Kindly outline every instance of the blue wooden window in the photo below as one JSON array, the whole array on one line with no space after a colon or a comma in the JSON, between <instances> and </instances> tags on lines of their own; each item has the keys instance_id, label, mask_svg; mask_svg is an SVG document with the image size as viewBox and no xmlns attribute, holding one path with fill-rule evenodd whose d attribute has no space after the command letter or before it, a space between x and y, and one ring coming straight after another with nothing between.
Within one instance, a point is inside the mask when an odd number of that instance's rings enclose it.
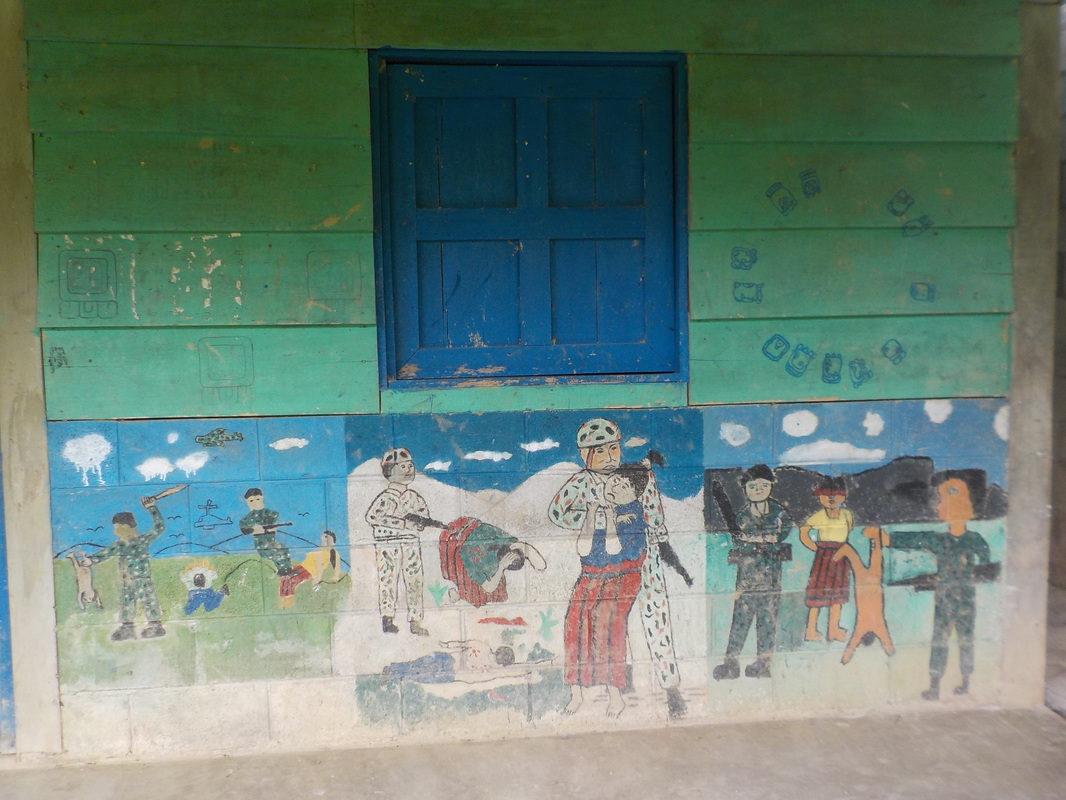
<instances>
[{"instance_id":1,"label":"blue wooden window","mask_svg":"<svg viewBox=\"0 0 1066 800\"><path fill-rule=\"evenodd\" d=\"M376 153L379 186L380 266L385 379L392 387L468 379L671 380L682 375L682 281L678 263L678 65L673 62L564 65L545 63L450 63L387 54L378 58Z\"/></svg>"}]
</instances>

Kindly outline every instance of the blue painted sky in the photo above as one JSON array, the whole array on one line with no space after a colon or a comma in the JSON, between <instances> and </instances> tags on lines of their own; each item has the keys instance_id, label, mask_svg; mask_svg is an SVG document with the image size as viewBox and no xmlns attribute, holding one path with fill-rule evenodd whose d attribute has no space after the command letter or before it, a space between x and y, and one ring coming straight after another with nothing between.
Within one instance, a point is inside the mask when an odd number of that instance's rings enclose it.
<instances>
[{"instance_id":1,"label":"blue painted sky","mask_svg":"<svg viewBox=\"0 0 1066 800\"><path fill-rule=\"evenodd\" d=\"M488 488L510 491L535 474L561 462L579 463L575 432L593 416L607 416L622 428L623 460L640 460L652 447L665 455L666 467L656 470L663 493L676 499L691 497L702 488L704 468L746 467L754 463L797 464L831 474L863 471L904 455L931 456L938 468L985 468L992 483L1005 484L1006 412L1003 400L954 400L731 406L685 409L526 412L469 414L53 423L49 427L55 553L80 543L104 545L112 542L111 517L118 511L134 511L142 530L148 530L149 518L138 499L179 483L189 488L159 502L167 523L166 539L152 548L170 553L203 555L252 549L250 537L240 537L237 523L248 511L243 494L253 486L264 490L267 507L279 511L281 521L293 522L278 535L298 559L319 540L324 529L335 531L342 546L347 542L346 482L349 471L396 445L411 449L418 470L443 482L475 491ZM224 442L210 445L203 438L220 429Z\"/></svg>"},{"instance_id":2,"label":"blue painted sky","mask_svg":"<svg viewBox=\"0 0 1066 800\"><path fill-rule=\"evenodd\" d=\"M990 482L1006 487L1007 418L1006 401L999 399L959 399L948 401L896 401L713 407L705 409L704 450L706 466L720 468L764 462L771 465L798 464L827 473L855 472L880 466L900 456L927 456L933 459L937 469L974 468L986 469Z\"/></svg>"}]
</instances>

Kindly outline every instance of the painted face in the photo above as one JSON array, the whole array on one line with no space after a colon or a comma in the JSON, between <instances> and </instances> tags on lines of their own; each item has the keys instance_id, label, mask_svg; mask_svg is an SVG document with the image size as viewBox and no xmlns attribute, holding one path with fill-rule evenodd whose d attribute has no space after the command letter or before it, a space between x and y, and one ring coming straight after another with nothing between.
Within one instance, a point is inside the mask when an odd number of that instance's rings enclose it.
<instances>
[{"instance_id":1,"label":"painted face","mask_svg":"<svg viewBox=\"0 0 1066 800\"><path fill-rule=\"evenodd\" d=\"M830 495L826 494L819 494L818 497L822 506L827 509L838 509L842 507L846 500L846 496L842 494L834 494Z\"/></svg>"},{"instance_id":2,"label":"painted face","mask_svg":"<svg viewBox=\"0 0 1066 800\"><path fill-rule=\"evenodd\" d=\"M619 442L612 442L585 449L584 455L587 468L597 472L613 472L620 464L621 449Z\"/></svg>"},{"instance_id":3,"label":"painted face","mask_svg":"<svg viewBox=\"0 0 1066 800\"><path fill-rule=\"evenodd\" d=\"M137 530L136 526L130 526L119 523L114 523L114 530L116 537L124 541L128 541L137 537Z\"/></svg>"},{"instance_id":4,"label":"painted face","mask_svg":"<svg viewBox=\"0 0 1066 800\"><path fill-rule=\"evenodd\" d=\"M625 505L633 502L637 499L635 489L632 483L628 478L618 475L613 475L608 481L605 490L605 496L612 503L616 505Z\"/></svg>"},{"instance_id":5,"label":"painted face","mask_svg":"<svg viewBox=\"0 0 1066 800\"><path fill-rule=\"evenodd\" d=\"M250 510L259 510L264 508L264 499L263 495L253 495L246 498L246 502Z\"/></svg>"},{"instance_id":6,"label":"painted face","mask_svg":"<svg viewBox=\"0 0 1066 800\"><path fill-rule=\"evenodd\" d=\"M408 459L400 459L394 465L389 480L403 484L409 484L414 480L415 474L415 467L412 460Z\"/></svg>"},{"instance_id":7,"label":"painted face","mask_svg":"<svg viewBox=\"0 0 1066 800\"><path fill-rule=\"evenodd\" d=\"M753 502L760 502L765 500L770 496L773 485L771 481L760 478L755 478L746 482L744 486L745 493L748 499Z\"/></svg>"},{"instance_id":8,"label":"painted face","mask_svg":"<svg viewBox=\"0 0 1066 800\"><path fill-rule=\"evenodd\" d=\"M941 484L938 488L938 513L941 520L947 522L967 522L973 520L975 515L968 486L962 479L952 478Z\"/></svg>"}]
</instances>

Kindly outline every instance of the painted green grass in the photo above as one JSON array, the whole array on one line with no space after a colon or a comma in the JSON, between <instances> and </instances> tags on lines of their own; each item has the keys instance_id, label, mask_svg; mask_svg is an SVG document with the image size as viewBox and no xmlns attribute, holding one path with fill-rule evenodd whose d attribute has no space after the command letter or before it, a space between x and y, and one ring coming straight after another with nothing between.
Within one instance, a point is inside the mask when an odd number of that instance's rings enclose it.
<instances>
[{"instance_id":1,"label":"painted green grass","mask_svg":"<svg viewBox=\"0 0 1066 800\"><path fill-rule=\"evenodd\" d=\"M77 607L74 571L66 559L55 560L56 607L61 681L68 689L138 688L240 681L329 677L332 673L332 637L334 616L350 589L350 578L313 590L307 581L296 589L296 601L291 608L279 608L274 569L253 554L236 554L207 559L220 576L213 588L219 588L227 574L230 594L215 611L205 612L202 607L187 617L183 611L189 593L180 578L182 570L205 559L182 556L152 560L153 578L167 633L163 638L112 642L109 635L118 626L120 587L115 561L108 561L94 567L94 584L104 608L88 605L83 611ZM137 631L143 627L143 614L138 610Z\"/></svg>"}]
</instances>

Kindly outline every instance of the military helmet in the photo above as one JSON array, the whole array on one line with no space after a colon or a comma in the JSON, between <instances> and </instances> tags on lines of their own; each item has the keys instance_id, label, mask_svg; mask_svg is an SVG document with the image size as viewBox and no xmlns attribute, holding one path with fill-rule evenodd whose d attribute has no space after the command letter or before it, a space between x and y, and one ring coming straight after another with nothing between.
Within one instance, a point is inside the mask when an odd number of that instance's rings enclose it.
<instances>
[{"instance_id":1,"label":"military helmet","mask_svg":"<svg viewBox=\"0 0 1066 800\"><path fill-rule=\"evenodd\" d=\"M585 422L577 431L577 445L579 449L598 446L607 443L620 441L620 430L617 424L604 418L595 418Z\"/></svg>"},{"instance_id":2,"label":"military helmet","mask_svg":"<svg viewBox=\"0 0 1066 800\"><path fill-rule=\"evenodd\" d=\"M402 448L394 448L387 451L382 458L381 462L381 466L383 470L388 467L401 461L413 461L410 450Z\"/></svg>"}]
</instances>

